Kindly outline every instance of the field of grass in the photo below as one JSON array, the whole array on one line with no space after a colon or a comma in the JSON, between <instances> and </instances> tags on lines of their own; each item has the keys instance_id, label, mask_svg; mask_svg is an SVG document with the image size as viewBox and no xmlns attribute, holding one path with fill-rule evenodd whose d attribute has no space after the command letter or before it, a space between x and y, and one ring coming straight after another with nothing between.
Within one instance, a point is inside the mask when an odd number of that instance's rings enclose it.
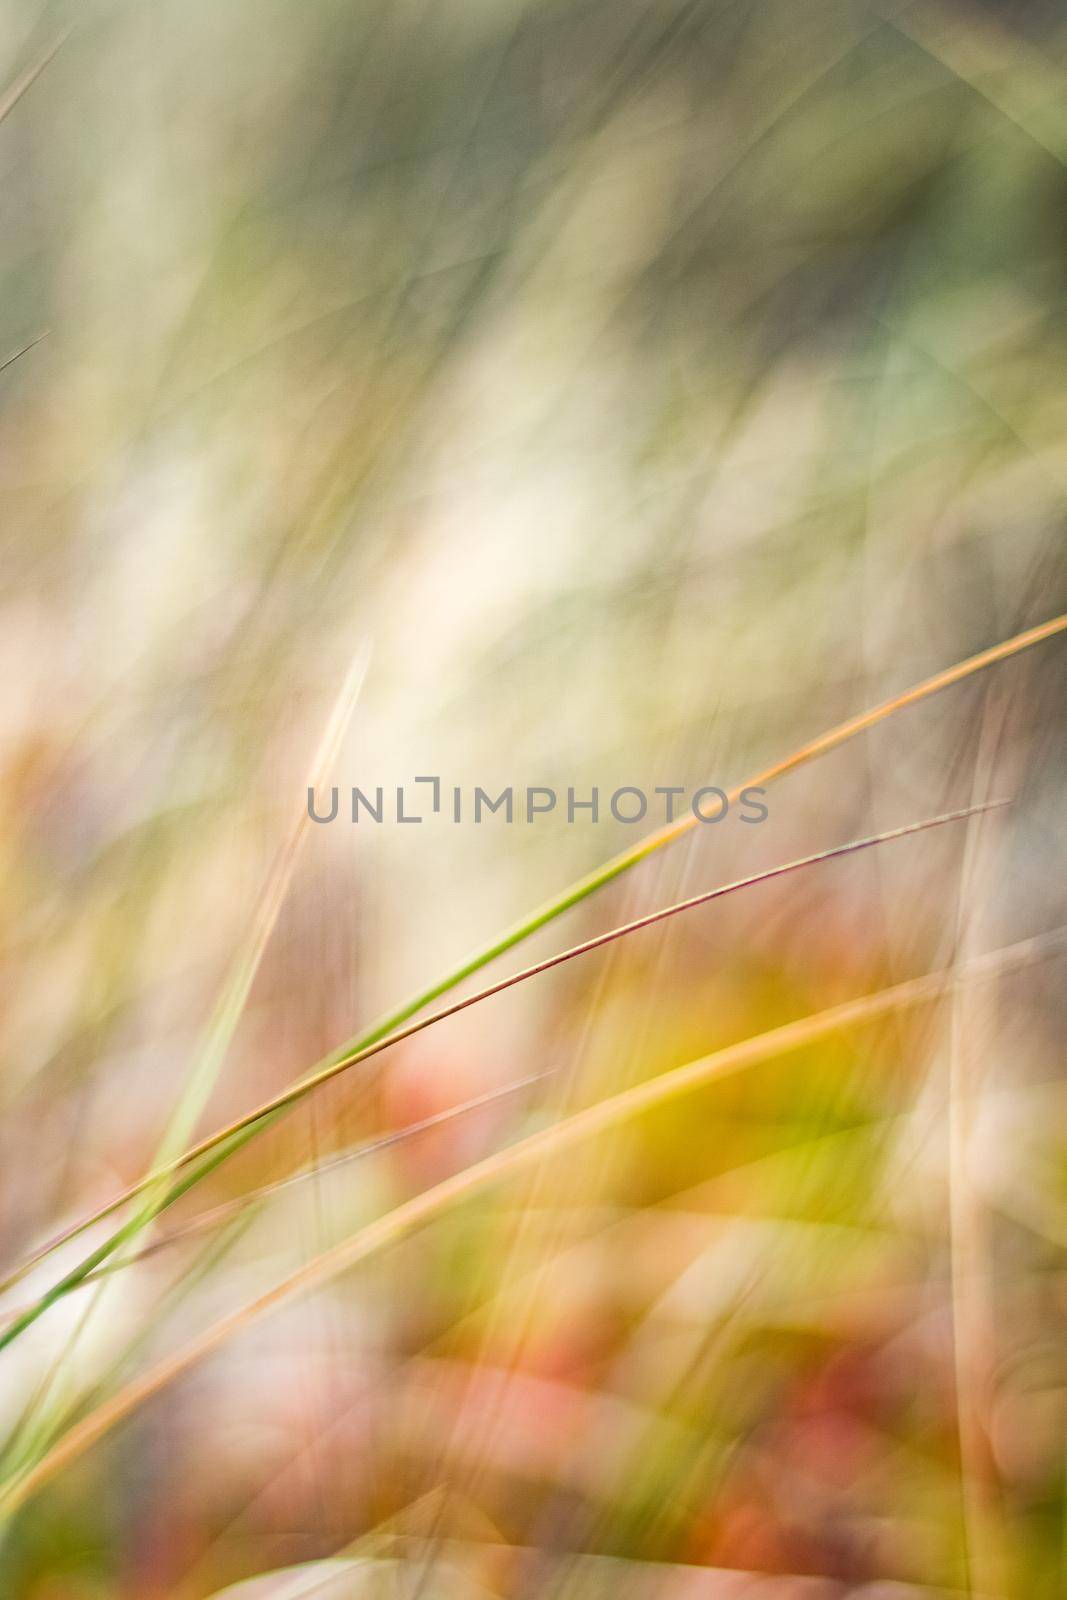
<instances>
[{"instance_id":1,"label":"field of grass","mask_svg":"<svg viewBox=\"0 0 1067 1600\"><path fill-rule=\"evenodd\" d=\"M1067 612L1067 13L1047 0L0 0L0 497L0 1600L1060 1600L1067 1591L1067 1125L1063 722ZM476 820L475 790L515 801Z\"/></svg>"}]
</instances>

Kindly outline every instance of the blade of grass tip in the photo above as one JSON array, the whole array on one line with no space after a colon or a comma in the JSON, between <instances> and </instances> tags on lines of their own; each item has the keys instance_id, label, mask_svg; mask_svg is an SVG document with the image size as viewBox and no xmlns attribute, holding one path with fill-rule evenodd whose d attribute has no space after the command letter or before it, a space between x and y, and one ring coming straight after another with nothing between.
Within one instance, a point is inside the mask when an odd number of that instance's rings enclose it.
<instances>
[{"instance_id":1,"label":"blade of grass tip","mask_svg":"<svg viewBox=\"0 0 1067 1600\"><path fill-rule=\"evenodd\" d=\"M206 1164L186 1173L158 1200L152 1201L0 1330L0 1352L24 1332L53 1304L82 1285L121 1245L142 1229L145 1215L158 1215L250 1137L322 1083L442 1021L509 988L629 934L738 891L834 859L1006 805L1008 801L998 800L905 825L890 832L848 842L715 888L612 929L547 958L413 1022L294 1085L207 1138L166 1167L153 1172L111 1203L111 1210L170 1179L203 1156Z\"/></svg>"},{"instance_id":2,"label":"blade of grass tip","mask_svg":"<svg viewBox=\"0 0 1067 1600\"><path fill-rule=\"evenodd\" d=\"M46 329L42 333L19 348L0 361L0 374L48 337L50 330Z\"/></svg>"},{"instance_id":3,"label":"blade of grass tip","mask_svg":"<svg viewBox=\"0 0 1067 1600\"><path fill-rule=\"evenodd\" d=\"M555 1158L592 1137L622 1125L646 1111L723 1076L796 1051L832 1033L878 1019L900 1009L932 1001L961 984L995 979L1064 949L1066 929L1040 936L837 1005L715 1052L609 1097L480 1161L410 1199L310 1261L255 1300L220 1319L181 1350L159 1362L79 1422L33 1469L7 1487L0 1499L0 1511L9 1516L58 1473L146 1401L271 1312L328 1283L352 1267L409 1236L458 1203L465 1202L546 1159Z\"/></svg>"},{"instance_id":4,"label":"blade of grass tip","mask_svg":"<svg viewBox=\"0 0 1067 1600\"><path fill-rule=\"evenodd\" d=\"M341 1055L358 1050L377 1039L611 881L658 850L695 830L699 820L691 813L651 833L577 881L467 959L463 964L375 1023L369 1031L341 1047L323 1065ZM834 750L885 719L985 669L1037 645L1067 629L1066 612L956 664L828 730L727 791L730 804L737 802L743 790L768 784Z\"/></svg>"},{"instance_id":5,"label":"blade of grass tip","mask_svg":"<svg viewBox=\"0 0 1067 1600\"><path fill-rule=\"evenodd\" d=\"M229 1043L244 1009L256 973L275 926L293 874L307 828L307 817L301 807L277 856L258 901L250 931L232 968L210 1021L196 1062L169 1120L153 1168L184 1146L222 1067ZM309 769L309 782L321 784L335 758L366 676L368 657L362 649L353 656ZM163 1208L163 1194L153 1199L151 1174L139 1187L141 1193L150 1193L147 1201L110 1240L108 1255L144 1232ZM84 1326L78 1322L68 1339L66 1352L69 1356ZM173 1203L169 1192L165 1203Z\"/></svg>"},{"instance_id":6,"label":"blade of grass tip","mask_svg":"<svg viewBox=\"0 0 1067 1600\"><path fill-rule=\"evenodd\" d=\"M45 54L19 77L14 82L0 100L0 123L6 118L54 58L73 30L72 23L57 38Z\"/></svg>"},{"instance_id":7,"label":"blade of grass tip","mask_svg":"<svg viewBox=\"0 0 1067 1600\"><path fill-rule=\"evenodd\" d=\"M259 897L249 932L230 972L209 1023L201 1049L169 1123L153 1168L165 1168L173 1153L184 1146L220 1073L222 1064L283 905L310 825L303 805L291 824ZM362 650L352 659L311 764L307 781L314 787L322 782L334 762L364 682L368 663L366 653ZM153 1181L150 1173L144 1182L146 1188Z\"/></svg>"},{"instance_id":8,"label":"blade of grass tip","mask_svg":"<svg viewBox=\"0 0 1067 1600\"><path fill-rule=\"evenodd\" d=\"M255 978L287 894L308 828L308 818L302 806L295 816L260 895L246 940L233 964L209 1022L191 1072L169 1120L150 1172L134 1188L137 1194L150 1194L160 1170L165 1172L186 1143L221 1072L228 1047L242 1015ZM322 782L333 764L365 679L368 663L367 653L361 649L352 659L309 769L309 782L315 786ZM115 1240L113 1248L147 1228L161 1208L151 1197Z\"/></svg>"},{"instance_id":9,"label":"blade of grass tip","mask_svg":"<svg viewBox=\"0 0 1067 1600\"><path fill-rule=\"evenodd\" d=\"M149 1198L108 1242L108 1255L145 1231L172 1197L168 1194L151 1195L155 1184L154 1172L184 1146L220 1073L231 1038L236 1029L292 879L309 822L303 806L295 816L259 898L248 935L231 970L211 1018L194 1065L170 1117L151 1172L135 1188ZM363 648L353 656L309 769L309 781L316 785L322 782L334 761L364 681L369 661ZM71 1333L66 1353L72 1350L80 1332L81 1323Z\"/></svg>"},{"instance_id":10,"label":"blade of grass tip","mask_svg":"<svg viewBox=\"0 0 1067 1600\"><path fill-rule=\"evenodd\" d=\"M311 1070L311 1078L339 1060L348 1060L395 1029L470 976L660 848L689 833L698 823L692 814L654 832L575 883L442 978L375 1023L369 1030L338 1048ZM919 702L984 669L1028 649L1067 629L1067 612L970 657L823 733L729 791L730 804L738 799L743 789L766 785L834 749L898 711ZM0 1292L5 1291L54 1250L124 1205L133 1196L127 1190L46 1242L0 1279ZM233 1152L245 1141L234 1142ZM219 1160L225 1160L230 1152L228 1148Z\"/></svg>"}]
</instances>

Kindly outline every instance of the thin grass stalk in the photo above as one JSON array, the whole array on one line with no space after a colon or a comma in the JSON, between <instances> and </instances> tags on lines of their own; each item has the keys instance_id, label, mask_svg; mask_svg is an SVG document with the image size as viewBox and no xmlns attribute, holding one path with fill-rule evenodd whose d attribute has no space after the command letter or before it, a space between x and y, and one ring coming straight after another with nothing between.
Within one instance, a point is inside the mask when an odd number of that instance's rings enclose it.
<instances>
[{"instance_id":1,"label":"thin grass stalk","mask_svg":"<svg viewBox=\"0 0 1067 1600\"><path fill-rule=\"evenodd\" d=\"M304 1079L208 1137L163 1168L151 1172L65 1235L68 1239L154 1188L159 1191L114 1233L24 1310L16 1315L0 1333L0 1351L15 1340L59 1300L98 1274L102 1265L161 1212L262 1128L271 1124L305 1096L356 1064L362 1063L438 1023L516 985L628 935L725 896L834 859L965 818L1007 804L1002 799L914 823L818 852L711 889L612 929L521 970L400 1029ZM26 1263L0 1286L9 1288L33 1263ZM173 1176L178 1181L167 1191L161 1187ZM203 1167L192 1165L203 1158Z\"/></svg>"},{"instance_id":2,"label":"thin grass stalk","mask_svg":"<svg viewBox=\"0 0 1067 1600\"><path fill-rule=\"evenodd\" d=\"M411 1235L453 1207L474 1198L542 1161L556 1158L593 1137L615 1129L638 1116L721 1077L801 1049L839 1030L867 1023L902 1009L933 1001L965 984L994 979L1063 950L1064 929L1052 935L1035 937L956 966L914 978L772 1029L631 1087L491 1155L417 1195L311 1260L258 1298L219 1320L183 1349L162 1360L80 1421L33 1469L8 1486L0 1498L0 1512L9 1515L133 1411L236 1336L281 1307L329 1283L354 1266Z\"/></svg>"},{"instance_id":3,"label":"thin grass stalk","mask_svg":"<svg viewBox=\"0 0 1067 1600\"><path fill-rule=\"evenodd\" d=\"M575 883L439 980L376 1022L372 1027L323 1059L295 1087L318 1080L332 1068L353 1065L370 1046L392 1033L427 1006L657 850L690 833L698 821L692 813L652 833ZM728 791L729 803L735 803L744 789L768 784L840 746L896 712L917 703L986 668L1025 651L1067 629L1066 612L968 658L827 731ZM119 1208L140 1191L136 1186L60 1232L0 1279L0 1293L13 1285L51 1252ZM237 1132L201 1175L205 1176L248 1141ZM187 1184L163 1200L167 1205L192 1186ZM259 1128L269 1126L269 1117L260 1112ZM143 1182L144 1188L156 1180L151 1173Z\"/></svg>"}]
</instances>

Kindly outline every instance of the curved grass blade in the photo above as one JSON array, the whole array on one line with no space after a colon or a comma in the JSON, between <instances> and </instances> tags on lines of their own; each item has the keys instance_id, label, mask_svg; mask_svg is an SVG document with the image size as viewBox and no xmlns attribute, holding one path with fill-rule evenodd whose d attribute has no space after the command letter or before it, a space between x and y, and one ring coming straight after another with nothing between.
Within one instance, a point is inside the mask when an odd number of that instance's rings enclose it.
<instances>
[{"instance_id":1,"label":"curved grass blade","mask_svg":"<svg viewBox=\"0 0 1067 1600\"><path fill-rule=\"evenodd\" d=\"M0 123L7 117L48 66L73 31L73 24L62 31L42 57L20 75L0 98Z\"/></svg>"},{"instance_id":2,"label":"curved grass blade","mask_svg":"<svg viewBox=\"0 0 1067 1600\"><path fill-rule=\"evenodd\" d=\"M654 832L581 879L450 972L321 1061L302 1082L311 1080L334 1064L351 1061L363 1050L385 1037L438 998L660 848L689 833L698 821L691 814ZM727 792L732 804L744 789L768 784L843 744L895 713L935 694L976 673L1031 648L1067 629L1067 612L1020 633L943 671L823 733ZM47 1255L118 1209L131 1196L127 1192L54 1236L0 1279L0 1293L13 1285ZM168 1205L240 1148L250 1135L235 1135L233 1143L218 1147L210 1163L163 1198ZM101 1260L132 1234L116 1235Z\"/></svg>"},{"instance_id":3,"label":"curved grass blade","mask_svg":"<svg viewBox=\"0 0 1067 1600\"><path fill-rule=\"evenodd\" d=\"M387 1134L364 1141L338 1155L258 1187L197 1215L186 1225L166 1234L132 1256L102 1266L88 1276L85 1282L93 1282L144 1260L235 1217L243 1216L248 1209L286 1190L374 1155L511 1097L552 1076L556 1069L550 1068L526 1076L405 1125Z\"/></svg>"},{"instance_id":4,"label":"curved grass blade","mask_svg":"<svg viewBox=\"0 0 1067 1600\"><path fill-rule=\"evenodd\" d=\"M36 1466L9 1486L0 1500L0 1512L10 1514L136 1409L212 1353L275 1310L336 1279L343 1272L409 1236L446 1211L547 1160L717 1078L796 1051L832 1033L937 999L962 984L992 979L1059 952L1065 943L1062 929L863 996L732 1045L617 1093L480 1161L419 1194L313 1259L256 1299L219 1320L182 1349L155 1365L81 1420Z\"/></svg>"},{"instance_id":5,"label":"curved grass blade","mask_svg":"<svg viewBox=\"0 0 1067 1600\"><path fill-rule=\"evenodd\" d=\"M32 1304L13 1317L0 1334L0 1351L10 1344L56 1302L84 1284L126 1242L255 1133L256 1128L267 1126L320 1085L432 1026L518 984L644 928L733 893L818 864L1006 805L1004 799L980 804L824 850L711 889L607 931L508 976L399 1029L349 1055L340 1057L201 1141L168 1164L154 1170L76 1225L5 1279L0 1288L10 1287L50 1250L154 1188L162 1189L169 1177L179 1181L152 1200ZM182 1176L186 1168L203 1158L205 1164Z\"/></svg>"}]
</instances>

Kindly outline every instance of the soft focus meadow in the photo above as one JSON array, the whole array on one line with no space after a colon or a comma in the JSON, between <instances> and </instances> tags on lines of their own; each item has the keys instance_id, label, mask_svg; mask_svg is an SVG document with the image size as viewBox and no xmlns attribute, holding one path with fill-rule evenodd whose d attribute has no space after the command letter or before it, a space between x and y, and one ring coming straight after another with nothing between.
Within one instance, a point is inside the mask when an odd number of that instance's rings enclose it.
<instances>
[{"instance_id":1,"label":"soft focus meadow","mask_svg":"<svg viewBox=\"0 0 1067 1600\"><path fill-rule=\"evenodd\" d=\"M1050 0L0 0L0 479L4 575L0 597L0 1600L617 1600L1057 1600L1067 1592L1067 1094L1063 1057L1063 632L1067 598L1067 11ZM397 823L348 820L348 790L409 785L422 774L450 787L600 789L602 812ZM968 815L746 886L561 963L357 1061L361 1048L522 968L678 901L834 847L962 810ZM776 766L759 826L728 816L652 840L664 811L621 824L606 806L616 788L739 786ZM810 740L932 679L931 689L795 762ZM307 788L342 801L329 827L308 821ZM937 683L957 663L1018 638L996 658Z\"/></svg>"}]
</instances>

